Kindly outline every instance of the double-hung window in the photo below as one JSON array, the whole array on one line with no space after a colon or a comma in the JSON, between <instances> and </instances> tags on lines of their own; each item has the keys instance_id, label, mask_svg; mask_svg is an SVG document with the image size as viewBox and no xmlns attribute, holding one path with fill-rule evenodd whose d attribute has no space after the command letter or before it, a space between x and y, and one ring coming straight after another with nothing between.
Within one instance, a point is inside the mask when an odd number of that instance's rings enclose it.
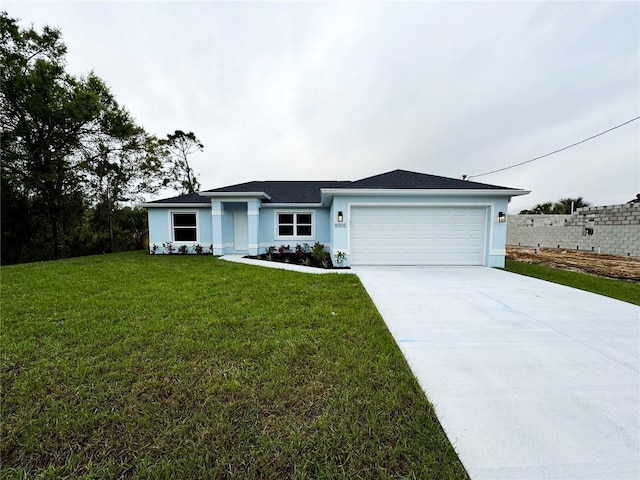
<instances>
[{"instance_id":1,"label":"double-hung window","mask_svg":"<svg viewBox=\"0 0 640 480\"><path fill-rule=\"evenodd\" d=\"M309 212L277 212L277 234L278 238L307 238L311 239L313 235L313 213Z\"/></svg>"},{"instance_id":2,"label":"double-hung window","mask_svg":"<svg viewBox=\"0 0 640 480\"><path fill-rule=\"evenodd\" d=\"M173 242L197 242L197 214L194 212L172 212L172 220Z\"/></svg>"}]
</instances>

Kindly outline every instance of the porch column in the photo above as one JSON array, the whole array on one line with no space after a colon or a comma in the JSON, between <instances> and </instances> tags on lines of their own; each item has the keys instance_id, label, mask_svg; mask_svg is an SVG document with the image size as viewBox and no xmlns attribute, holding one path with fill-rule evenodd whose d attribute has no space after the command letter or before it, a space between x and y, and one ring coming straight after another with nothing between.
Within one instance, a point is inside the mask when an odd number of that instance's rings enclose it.
<instances>
[{"instance_id":1,"label":"porch column","mask_svg":"<svg viewBox=\"0 0 640 480\"><path fill-rule=\"evenodd\" d=\"M223 209L222 202L214 200L212 200L211 205L213 244L213 255L224 255L224 247L222 233L222 221Z\"/></svg>"},{"instance_id":2,"label":"porch column","mask_svg":"<svg viewBox=\"0 0 640 480\"><path fill-rule=\"evenodd\" d=\"M259 215L260 201L256 199L254 200L249 200L247 203L248 227L248 247L250 255L259 255Z\"/></svg>"}]
</instances>

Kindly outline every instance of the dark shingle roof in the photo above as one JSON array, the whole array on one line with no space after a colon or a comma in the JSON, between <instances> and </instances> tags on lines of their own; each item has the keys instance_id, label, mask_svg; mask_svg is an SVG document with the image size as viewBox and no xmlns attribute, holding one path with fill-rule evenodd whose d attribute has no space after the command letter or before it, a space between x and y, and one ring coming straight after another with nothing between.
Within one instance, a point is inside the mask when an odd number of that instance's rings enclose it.
<instances>
[{"instance_id":1,"label":"dark shingle roof","mask_svg":"<svg viewBox=\"0 0 640 480\"><path fill-rule=\"evenodd\" d=\"M204 191L203 193L227 193L264 192L272 199L263 201L263 203L321 203L321 189L327 188L336 189L452 189L507 190L511 189L504 187L402 170L396 170L355 181L253 181ZM212 198L195 193L153 201L149 203L209 203Z\"/></svg>"},{"instance_id":2,"label":"dark shingle roof","mask_svg":"<svg viewBox=\"0 0 640 480\"><path fill-rule=\"evenodd\" d=\"M266 200L262 203L321 203L321 194L320 189L325 188L338 188L344 184L350 182L338 181L253 181L245 183L231 186L208 190L205 192L214 193L249 192L264 192L270 196L272 200Z\"/></svg>"},{"instance_id":3,"label":"dark shingle roof","mask_svg":"<svg viewBox=\"0 0 640 480\"><path fill-rule=\"evenodd\" d=\"M206 197L200 196L197 192L192 194L187 194L159 200L153 201L148 203L203 203L205 204L210 203L211 199Z\"/></svg>"},{"instance_id":4,"label":"dark shingle roof","mask_svg":"<svg viewBox=\"0 0 640 480\"><path fill-rule=\"evenodd\" d=\"M508 187L497 186L463 180L420 173L403 170L396 170L352 182L341 188L356 189L501 189L509 190Z\"/></svg>"}]
</instances>

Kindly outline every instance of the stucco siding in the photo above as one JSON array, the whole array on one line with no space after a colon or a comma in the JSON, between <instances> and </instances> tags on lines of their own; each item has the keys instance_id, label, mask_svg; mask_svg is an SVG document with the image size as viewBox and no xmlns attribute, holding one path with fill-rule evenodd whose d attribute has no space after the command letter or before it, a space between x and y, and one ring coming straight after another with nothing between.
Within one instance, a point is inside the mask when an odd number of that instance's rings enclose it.
<instances>
[{"instance_id":1,"label":"stucco siding","mask_svg":"<svg viewBox=\"0 0 640 480\"><path fill-rule=\"evenodd\" d=\"M260 209L259 222L259 247L260 253L263 253L265 248L275 245L274 234L275 236L275 210L271 208L263 208Z\"/></svg>"},{"instance_id":2,"label":"stucco siding","mask_svg":"<svg viewBox=\"0 0 640 480\"><path fill-rule=\"evenodd\" d=\"M153 208L148 210L149 244L150 248L152 248L154 244L160 246L164 243L171 240L170 233L169 218L168 209Z\"/></svg>"},{"instance_id":3,"label":"stucco siding","mask_svg":"<svg viewBox=\"0 0 640 480\"><path fill-rule=\"evenodd\" d=\"M200 237L199 242L202 246L208 249L213 242L211 212L210 208L198 208L199 214L199 233Z\"/></svg>"},{"instance_id":4,"label":"stucco siding","mask_svg":"<svg viewBox=\"0 0 640 480\"><path fill-rule=\"evenodd\" d=\"M330 227L331 223L330 216L330 208L322 208L316 210L316 222L317 226L316 231L316 241L324 244L328 244L331 240L330 235Z\"/></svg>"}]
</instances>

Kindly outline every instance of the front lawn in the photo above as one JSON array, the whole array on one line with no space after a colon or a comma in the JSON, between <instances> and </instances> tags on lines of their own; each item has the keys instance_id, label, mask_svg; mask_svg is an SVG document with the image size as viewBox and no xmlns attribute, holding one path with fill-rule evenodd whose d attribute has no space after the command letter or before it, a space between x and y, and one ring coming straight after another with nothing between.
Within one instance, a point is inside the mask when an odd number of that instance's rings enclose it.
<instances>
[{"instance_id":1,"label":"front lawn","mask_svg":"<svg viewBox=\"0 0 640 480\"><path fill-rule=\"evenodd\" d=\"M2 318L1 347L2 429L0 440L3 478L327 478L467 478L463 468L416 381L359 280L354 275L314 275L229 263L207 256L150 256L140 251L51 262L1 267Z\"/></svg>"},{"instance_id":2,"label":"front lawn","mask_svg":"<svg viewBox=\"0 0 640 480\"><path fill-rule=\"evenodd\" d=\"M584 290L594 293L610 297L637 305L640 305L640 284L635 282L612 279L540 265L538 265L507 259L505 267L507 271L513 272Z\"/></svg>"}]
</instances>

